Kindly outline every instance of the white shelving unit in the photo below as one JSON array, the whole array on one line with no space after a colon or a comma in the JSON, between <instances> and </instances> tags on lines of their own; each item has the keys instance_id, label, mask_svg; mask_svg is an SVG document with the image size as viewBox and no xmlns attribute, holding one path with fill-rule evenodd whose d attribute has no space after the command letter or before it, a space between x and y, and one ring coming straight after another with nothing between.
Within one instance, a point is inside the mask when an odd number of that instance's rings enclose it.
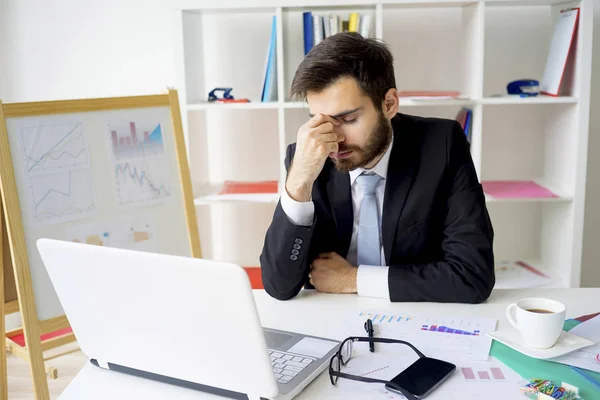
<instances>
[{"instance_id":1,"label":"white shelving unit","mask_svg":"<svg viewBox=\"0 0 600 400\"><path fill-rule=\"evenodd\" d=\"M473 109L471 151L480 180L533 180L557 194L558 198L486 198L495 231L495 254L497 260L528 260L534 266L555 279L553 286L578 287L580 282L591 72L592 0L573 1L547 0L536 1L492 0L449 1L407 0L370 1L268 0L257 2L238 0L221 1L181 0L177 5L174 21L181 104L196 200L204 257L257 266L266 230L279 197L278 193L222 195L216 194L224 181L277 181L281 192L286 173L283 162L287 145L295 141L297 129L309 118L307 104L290 101L287 95L296 69L304 56L302 12L307 11L322 15L335 14L346 20L352 11L371 15L374 22L370 36L385 40L394 54L398 90L458 90L462 95L457 99L400 99L400 112L417 115L453 118L463 106ZM541 96L528 98L502 96L509 81L524 78L541 80L555 23L561 8L581 7L575 51L575 78L570 92L560 97ZM277 16L277 101L260 103L264 67L273 16ZM252 102L237 104L213 104L206 101L208 92L216 87L232 87L235 98L249 98Z\"/></svg>"}]
</instances>

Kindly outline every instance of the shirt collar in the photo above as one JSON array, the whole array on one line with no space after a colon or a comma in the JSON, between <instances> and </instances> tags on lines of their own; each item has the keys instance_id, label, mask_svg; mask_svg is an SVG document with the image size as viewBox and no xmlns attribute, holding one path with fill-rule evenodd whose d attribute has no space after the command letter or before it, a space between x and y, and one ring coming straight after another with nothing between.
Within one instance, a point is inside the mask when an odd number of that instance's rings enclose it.
<instances>
[{"instance_id":1,"label":"shirt collar","mask_svg":"<svg viewBox=\"0 0 600 400\"><path fill-rule=\"evenodd\" d=\"M364 168L357 168L349 172L350 177L350 181L351 187L358 176L365 171L373 172L385 179L387 177L387 173L390 155L393 143L393 134L389 145L381 159L379 161L372 169L368 170Z\"/></svg>"}]
</instances>

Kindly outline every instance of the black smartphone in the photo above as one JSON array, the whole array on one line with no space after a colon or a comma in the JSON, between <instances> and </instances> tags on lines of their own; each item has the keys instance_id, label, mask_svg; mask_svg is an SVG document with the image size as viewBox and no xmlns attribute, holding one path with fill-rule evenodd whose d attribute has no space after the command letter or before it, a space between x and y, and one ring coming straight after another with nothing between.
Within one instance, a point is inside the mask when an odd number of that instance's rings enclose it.
<instances>
[{"instance_id":1,"label":"black smartphone","mask_svg":"<svg viewBox=\"0 0 600 400\"><path fill-rule=\"evenodd\" d=\"M416 361L405 370L390 381L399 386L417 398L421 399L428 395L444 381L453 374L457 367L453 364L442 360L427 357L423 357ZM399 393L401 393L388 384L386 384L386 389Z\"/></svg>"}]
</instances>

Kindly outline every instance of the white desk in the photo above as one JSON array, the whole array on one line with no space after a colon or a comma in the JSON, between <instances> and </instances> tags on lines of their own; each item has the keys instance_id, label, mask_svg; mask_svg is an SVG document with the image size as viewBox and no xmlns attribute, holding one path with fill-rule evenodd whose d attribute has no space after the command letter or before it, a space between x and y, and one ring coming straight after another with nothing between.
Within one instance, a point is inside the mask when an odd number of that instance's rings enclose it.
<instances>
[{"instance_id":1,"label":"white desk","mask_svg":"<svg viewBox=\"0 0 600 400\"><path fill-rule=\"evenodd\" d=\"M342 328L348 324L342 320L356 310L369 309L374 310L404 312L444 313L458 315L489 317L498 319L498 330L509 325L505 315L505 309L508 304L521 298L539 296L553 298L567 305L567 319L599 311L600 288L587 288L585 289L538 289L516 290L495 290L490 298L483 304L393 303L384 300L360 297L356 295L329 295L305 290L295 299L283 302L273 299L263 291L255 291L255 299L263 326L321 336L342 339L350 334ZM150 400L157 399L182 400L223 398L207 394L100 369L87 363L61 396L60 400L141 399ZM296 399L345 399L349 396L330 384L326 370L300 394Z\"/></svg>"}]
</instances>

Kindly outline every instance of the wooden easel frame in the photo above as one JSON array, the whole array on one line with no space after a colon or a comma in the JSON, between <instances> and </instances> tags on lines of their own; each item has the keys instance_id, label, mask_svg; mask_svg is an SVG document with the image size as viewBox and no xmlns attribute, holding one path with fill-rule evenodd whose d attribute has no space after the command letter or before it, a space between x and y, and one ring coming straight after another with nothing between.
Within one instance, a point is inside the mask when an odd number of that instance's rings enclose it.
<instances>
[{"instance_id":1,"label":"wooden easel frame","mask_svg":"<svg viewBox=\"0 0 600 400\"><path fill-rule=\"evenodd\" d=\"M35 398L39 400L49 400L48 387L44 365L43 351L74 341L75 337L72 333L42 342L39 335L71 327L65 315L45 320L38 320L27 254L27 248L12 160L5 118L71 113L169 106L174 137L176 155L188 232L188 236L192 257L201 258L201 250L189 170L183 132L178 95L176 90L170 88L167 94L125 97L4 104L0 103L0 188L4 219L7 227L8 239L18 297L18 301L5 304L2 285L0 315L2 322L0 332L4 338L4 315L21 311L26 348L13 347L9 340L7 343L15 354L29 361ZM3 365L0 359L0 384L6 373L2 374ZM0 356L4 360L3 353L0 349Z\"/></svg>"},{"instance_id":2,"label":"wooden easel frame","mask_svg":"<svg viewBox=\"0 0 600 400\"><path fill-rule=\"evenodd\" d=\"M4 216L1 195L0 198L0 338L5 338L5 306L4 283L4 267L2 264L4 259L3 248L3 244ZM3 340L0 340L0 400L8 400L7 375L7 360L6 347Z\"/></svg>"}]
</instances>

